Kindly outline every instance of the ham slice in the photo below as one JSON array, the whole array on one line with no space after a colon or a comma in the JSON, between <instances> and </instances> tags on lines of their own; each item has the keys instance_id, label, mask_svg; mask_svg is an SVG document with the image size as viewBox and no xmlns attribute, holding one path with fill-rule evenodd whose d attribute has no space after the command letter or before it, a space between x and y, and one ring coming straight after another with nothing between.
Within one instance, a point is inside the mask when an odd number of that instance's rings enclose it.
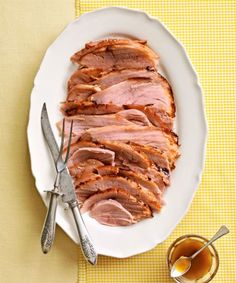
<instances>
[{"instance_id":1,"label":"ham slice","mask_svg":"<svg viewBox=\"0 0 236 283\"><path fill-rule=\"evenodd\" d=\"M158 102L157 102L153 105L149 106L141 107L143 112L145 113L151 123L155 126L166 129L171 131L173 128L173 127L175 112L174 104L172 104L172 111L169 113L166 112L166 108L164 104L160 101ZM137 108L140 109L140 107Z\"/></svg>"},{"instance_id":2,"label":"ham slice","mask_svg":"<svg viewBox=\"0 0 236 283\"><path fill-rule=\"evenodd\" d=\"M145 154L143 154L137 151L130 145L120 142L110 141L106 141L104 140L100 143L105 146L105 148L109 149L115 152L116 153L116 157L120 159L129 163L130 162L139 166L142 168L148 168L150 165L150 161Z\"/></svg>"},{"instance_id":3,"label":"ham slice","mask_svg":"<svg viewBox=\"0 0 236 283\"><path fill-rule=\"evenodd\" d=\"M139 145L134 143L133 145L134 149L142 152L145 153L145 154L148 158L150 160L156 165L158 169L163 171L169 174L170 170L170 166L172 166L174 165L170 162L166 153L156 148L149 146L145 146Z\"/></svg>"},{"instance_id":4,"label":"ham slice","mask_svg":"<svg viewBox=\"0 0 236 283\"><path fill-rule=\"evenodd\" d=\"M153 67L155 68L157 66L159 57L148 47L142 42L138 41L128 40L120 39L122 40L103 40L98 42L91 45L86 45L86 47L80 51L74 54L71 58L72 62L78 63L82 66L91 68L101 68L104 70L116 69L135 68L140 69Z\"/></svg>"},{"instance_id":5,"label":"ham slice","mask_svg":"<svg viewBox=\"0 0 236 283\"><path fill-rule=\"evenodd\" d=\"M142 187L151 191L156 197L156 198L160 200L161 203L162 199L161 201L162 194L161 191L156 183L152 181L148 180L148 178L144 175L140 173L136 173L131 171L123 170L119 170L119 175L126 177L133 181L134 181Z\"/></svg>"},{"instance_id":6,"label":"ham slice","mask_svg":"<svg viewBox=\"0 0 236 283\"><path fill-rule=\"evenodd\" d=\"M74 166L78 166L80 163L85 161L89 159L93 159L101 161L103 164L114 165L114 162L115 156L114 152L109 150L95 147L83 147L85 148L80 148L73 153L70 157L68 161L68 167Z\"/></svg>"},{"instance_id":7,"label":"ham slice","mask_svg":"<svg viewBox=\"0 0 236 283\"><path fill-rule=\"evenodd\" d=\"M91 180L96 180L100 178L100 176L98 174L90 172L86 172L86 169L81 175L81 173L74 176L75 180L75 182L76 186L80 186L82 184L87 182Z\"/></svg>"},{"instance_id":8,"label":"ham slice","mask_svg":"<svg viewBox=\"0 0 236 283\"><path fill-rule=\"evenodd\" d=\"M83 133L85 129L108 126L111 125L137 125L146 126L151 125L145 114L138 110L134 109L124 110L119 112L115 114L95 115L78 115L67 117L65 120L65 135L69 137L70 130L71 120L73 120L73 129L72 133L77 136L79 136ZM62 120L56 124L60 132L62 131Z\"/></svg>"},{"instance_id":9,"label":"ham slice","mask_svg":"<svg viewBox=\"0 0 236 283\"><path fill-rule=\"evenodd\" d=\"M166 114L165 107L162 102L158 102L154 105L147 106L143 105L124 105L120 106L112 104L98 104L98 105L91 101L75 102L68 101L61 104L61 111L63 115L67 117L79 115L79 114L86 115L96 115L111 114L128 110L138 111L143 112L143 122L141 119L140 125L143 124L144 118L145 120L144 124L148 125L152 124L160 128L166 129L170 131L173 129L173 123L174 113ZM137 125L139 120L136 120ZM141 115L138 116L141 118Z\"/></svg>"},{"instance_id":10,"label":"ham slice","mask_svg":"<svg viewBox=\"0 0 236 283\"><path fill-rule=\"evenodd\" d=\"M74 101L78 102L86 100L91 95L101 90L98 86L96 86L85 84L77 84L68 92L67 101Z\"/></svg>"},{"instance_id":11,"label":"ham slice","mask_svg":"<svg viewBox=\"0 0 236 283\"><path fill-rule=\"evenodd\" d=\"M126 142L134 142L138 144L152 146L159 149L167 154L168 158L173 158L174 162L179 155L177 138L176 135L171 132L168 133L160 129L154 127L150 127L144 126L146 127L132 126L108 126L104 127L98 128L93 128L86 130L84 134L81 137L82 140L95 141L101 142L105 140Z\"/></svg>"},{"instance_id":12,"label":"ham slice","mask_svg":"<svg viewBox=\"0 0 236 283\"><path fill-rule=\"evenodd\" d=\"M135 173L144 175L150 180L158 185L158 188L162 191L164 191L166 187L170 185L169 176L167 176L162 172L157 170L156 168L150 167L146 169L141 168L130 163L126 163L128 164L121 164L119 165L121 170L123 169L127 171L128 170L132 171L130 172L135 172Z\"/></svg>"},{"instance_id":13,"label":"ham slice","mask_svg":"<svg viewBox=\"0 0 236 283\"><path fill-rule=\"evenodd\" d=\"M64 116L71 116L80 114L89 115L94 115L92 114L98 115L115 113L123 109L124 108L116 105L109 104L105 105L99 104L101 105L97 105L91 102L63 102L61 106L61 112L62 112Z\"/></svg>"},{"instance_id":14,"label":"ham slice","mask_svg":"<svg viewBox=\"0 0 236 283\"><path fill-rule=\"evenodd\" d=\"M109 200L102 200L98 202L93 205L90 212L90 216L97 220L99 223L110 226L127 226L137 222L129 211L122 206L118 201L111 199L107 199Z\"/></svg>"},{"instance_id":15,"label":"ham slice","mask_svg":"<svg viewBox=\"0 0 236 283\"><path fill-rule=\"evenodd\" d=\"M160 210L161 206L160 200L156 198L154 194L148 190L138 186L135 182L131 181L119 176L104 176L96 180L89 181L76 188L76 191L80 201L84 202L87 198L91 196L91 195L100 191L104 191L110 188L120 188L126 191L133 196L142 201L150 206L153 210L158 211Z\"/></svg>"},{"instance_id":16,"label":"ham slice","mask_svg":"<svg viewBox=\"0 0 236 283\"><path fill-rule=\"evenodd\" d=\"M101 103L103 99L108 100L110 104L117 104L116 101L123 103L127 107L132 108L136 108L144 112L153 125L160 127L160 126L171 130L173 127L173 119L175 115L175 108L173 96L171 88L166 79L156 72L144 70L124 70L120 71L113 71L101 76L99 79L92 81L93 85L84 85L79 84L70 91L68 95L68 100L74 99L78 101L89 100L91 99L98 103ZM161 94L165 93L164 98L157 96ZM83 86L82 92L80 92L81 86ZM142 92L146 92L144 96L142 96ZM116 96L119 92L122 96ZM99 91L100 89L104 89L104 91ZM128 80L126 79L132 78L132 80ZM145 106L147 102L149 106ZM147 101L145 103L145 97Z\"/></svg>"},{"instance_id":17,"label":"ham slice","mask_svg":"<svg viewBox=\"0 0 236 283\"><path fill-rule=\"evenodd\" d=\"M117 114L99 115L77 115L66 118L65 123L65 135L69 137L70 130L71 120L73 120L73 132L72 130L73 135L75 135L79 137L86 129L93 128L102 127L112 125L133 125L136 123L131 122L120 115L118 114L119 112ZM57 123L57 127L61 133L62 127L62 121L61 121Z\"/></svg>"},{"instance_id":18,"label":"ham slice","mask_svg":"<svg viewBox=\"0 0 236 283\"><path fill-rule=\"evenodd\" d=\"M130 79L114 85L101 91L97 92L91 96L91 100L97 104L112 104L120 106L127 105L144 105L142 106L151 105L157 105L161 104L167 113L170 114L174 113L173 102L173 97L169 91L159 83L149 81L141 79Z\"/></svg>"},{"instance_id":19,"label":"ham slice","mask_svg":"<svg viewBox=\"0 0 236 283\"><path fill-rule=\"evenodd\" d=\"M101 166L97 168L97 170L98 174L102 176L107 175L113 175L113 176L118 174L119 172L119 167L115 166L111 166L107 165L105 166Z\"/></svg>"},{"instance_id":20,"label":"ham slice","mask_svg":"<svg viewBox=\"0 0 236 283\"><path fill-rule=\"evenodd\" d=\"M104 72L100 74L102 75L96 79L95 80L90 82L92 84L98 86L102 89L105 89L111 86L127 80L130 79L135 79L139 78L144 79L155 81L162 81L162 77L157 72L146 70L148 69L123 69L125 70L120 70L108 72Z\"/></svg>"},{"instance_id":21,"label":"ham slice","mask_svg":"<svg viewBox=\"0 0 236 283\"><path fill-rule=\"evenodd\" d=\"M127 109L125 110L119 111L117 114L122 117L131 122L134 124L140 125L143 126L151 126L151 124L147 117L143 112L136 109Z\"/></svg>"},{"instance_id":22,"label":"ham slice","mask_svg":"<svg viewBox=\"0 0 236 283\"><path fill-rule=\"evenodd\" d=\"M154 168L149 168L148 170L144 171L142 171L142 173L147 174L148 178L149 178L155 182L158 186L161 191L163 192L166 188L166 187L170 185L170 177L165 175L165 173L158 171Z\"/></svg>"},{"instance_id":23,"label":"ham slice","mask_svg":"<svg viewBox=\"0 0 236 283\"><path fill-rule=\"evenodd\" d=\"M76 70L70 78L68 82L68 91L70 91L75 85L80 84L88 84L90 83L100 76L102 69L98 68L84 68Z\"/></svg>"},{"instance_id":24,"label":"ham slice","mask_svg":"<svg viewBox=\"0 0 236 283\"><path fill-rule=\"evenodd\" d=\"M126 45L130 43L132 44L135 43L146 44L146 41L144 40L139 40L121 39L110 38L108 39L101 40L90 42L85 44L85 48L81 49L80 51L76 53L79 57L83 56L89 53L91 53L101 48L107 47L108 46L115 45L119 44Z\"/></svg>"},{"instance_id":25,"label":"ham slice","mask_svg":"<svg viewBox=\"0 0 236 283\"><path fill-rule=\"evenodd\" d=\"M100 161L95 159L88 159L85 161L74 165L74 162L72 161L68 162L68 168L70 172L70 174L75 178L74 182L76 186L82 182L85 182L85 180L90 180L92 175L92 174L96 174L96 177L99 177L99 175L97 175L97 168L105 165ZM90 178L89 176L90 174Z\"/></svg>"},{"instance_id":26,"label":"ham slice","mask_svg":"<svg viewBox=\"0 0 236 283\"><path fill-rule=\"evenodd\" d=\"M65 119L65 136L69 136L71 121L73 119L73 129L72 131L73 135L77 136L77 139L75 137L73 143L83 134L86 129L106 126L113 125L140 125L142 126L151 125L144 113L138 110L134 109L130 109L128 110L124 110L119 112L115 114L99 115L80 115L70 116ZM62 120L56 123L60 133L62 130Z\"/></svg>"},{"instance_id":27,"label":"ham slice","mask_svg":"<svg viewBox=\"0 0 236 283\"><path fill-rule=\"evenodd\" d=\"M100 192L99 192L89 197L83 204L81 210L82 213L89 211L93 206L95 204L102 200L113 199L117 201L127 210L131 213L134 219L134 221L139 221L146 218L152 217L152 213L149 207L141 201L137 200L134 196L130 195L127 191L120 189L110 189Z\"/></svg>"},{"instance_id":28,"label":"ham slice","mask_svg":"<svg viewBox=\"0 0 236 283\"><path fill-rule=\"evenodd\" d=\"M125 81L129 79L146 79L146 82L150 81L155 83L155 84L159 83L163 88L168 95L170 99L171 103L171 107L168 113L166 111L166 105L159 101L155 102L155 104L151 106L142 107L141 105L128 105L128 107L134 108L134 107L144 112L147 116L151 123L156 126L160 127L160 126L171 130L173 127L173 119L175 115L175 108L173 96L171 88L168 82L165 78L155 71L149 71L145 69L124 69L126 70L106 72L101 72L97 79L92 78L90 83L97 87L101 89L105 89L109 87ZM92 94L91 91L87 97L88 97Z\"/></svg>"},{"instance_id":29,"label":"ham slice","mask_svg":"<svg viewBox=\"0 0 236 283\"><path fill-rule=\"evenodd\" d=\"M74 140L74 141L71 145L69 155L69 157L77 150L80 148L85 147L96 147L96 144L92 142L86 141L80 141L77 136ZM63 149L63 156L64 158L66 153L67 147L67 143L65 143L65 147Z\"/></svg>"}]
</instances>

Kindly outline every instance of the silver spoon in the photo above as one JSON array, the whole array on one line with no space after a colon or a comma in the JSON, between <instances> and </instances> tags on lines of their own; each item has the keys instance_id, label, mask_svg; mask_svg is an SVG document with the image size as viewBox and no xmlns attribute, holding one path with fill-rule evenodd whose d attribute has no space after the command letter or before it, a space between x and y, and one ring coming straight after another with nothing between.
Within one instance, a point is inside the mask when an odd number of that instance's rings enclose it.
<instances>
[{"instance_id":1,"label":"silver spoon","mask_svg":"<svg viewBox=\"0 0 236 283\"><path fill-rule=\"evenodd\" d=\"M211 240L207 242L204 246L197 251L191 256L190 257L182 256L174 263L171 269L170 276L173 278L179 277L183 275L190 269L191 265L191 261L201 252L208 246L215 241L229 232L228 228L224 225L216 232L216 233L211 239Z\"/></svg>"}]
</instances>

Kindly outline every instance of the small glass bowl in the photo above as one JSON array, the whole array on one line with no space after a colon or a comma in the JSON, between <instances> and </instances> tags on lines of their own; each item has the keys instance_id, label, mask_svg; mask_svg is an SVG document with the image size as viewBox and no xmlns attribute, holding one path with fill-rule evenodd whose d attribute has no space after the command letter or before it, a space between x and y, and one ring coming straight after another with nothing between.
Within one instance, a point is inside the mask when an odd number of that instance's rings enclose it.
<instances>
[{"instance_id":1,"label":"small glass bowl","mask_svg":"<svg viewBox=\"0 0 236 283\"><path fill-rule=\"evenodd\" d=\"M219 258L218 253L214 246L212 244L208 246L209 251L210 250L212 257L212 264L210 269L209 272L202 277L198 279L194 280L189 280L191 279L184 278L184 275L178 278L174 278L172 279L176 281L174 282L183 283L206 283L211 281L217 273L219 265ZM192 234L188 234L180 237L175 240L171 245L168 250L167 255L167 263L169 271L170 272L172 267L171 260L172 254L174 250L179 244L187 239L190 239L197 240L205 244L209 241L204 237Z\"/></svg>"}]
</instances>

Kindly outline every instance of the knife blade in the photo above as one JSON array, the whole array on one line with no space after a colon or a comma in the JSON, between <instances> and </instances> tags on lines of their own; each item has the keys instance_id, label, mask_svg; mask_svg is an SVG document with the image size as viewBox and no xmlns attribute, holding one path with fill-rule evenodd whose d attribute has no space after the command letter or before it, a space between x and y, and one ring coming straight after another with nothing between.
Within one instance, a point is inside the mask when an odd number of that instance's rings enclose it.
<instances>
[{"instance_id":1,"label":"knife blade","mask_svg":"<svg viewBox=\"0 0 236 283\"><path fill-rule=\"evenodd\" d=\"M83 254L87 261L93 265L95 265L97 261L97 254L93 246L89 235L82 218L79 208L79 206L76 195L72 179L70 175L67 167L61 172L60 181L60 191L62 194L62 201L69 204L73 214L77 229ZM42 109L41 116L41 120L42 130L45 138L47 142L53 158L55 163L57 159L59 154L59 149L51 127L48 115L46 104L44 102Z\"/></svg>"},{"instance_id":2,"label":"knife blade","mask_svg":"<svg viewBox=\"0 0 236 283\"><path fill-rule=\"evenodd\" d=\"M54 161L55 163L57 159L59 154L59 148L58 146L51 127L48 115L46 104L44 103L42 108L41 117L41 124L43 133L48 145L52 155ZM76 201L77 200L72 180L67 168L66 169L62 171L60 179L60 187L62 195L62 200L67 203Z\"/></svg>"}]
</instances>

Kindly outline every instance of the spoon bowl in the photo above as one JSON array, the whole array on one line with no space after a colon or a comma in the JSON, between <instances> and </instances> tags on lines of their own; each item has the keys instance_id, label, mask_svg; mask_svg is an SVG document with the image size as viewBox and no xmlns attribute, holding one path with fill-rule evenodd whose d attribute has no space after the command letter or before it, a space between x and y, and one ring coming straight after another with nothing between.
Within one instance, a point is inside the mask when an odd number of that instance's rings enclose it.
<instances>
[{"instance_id":1,"label":"spoon bowl","mask_svg":"<svg viewBox=\"0 0 236 283\"><path fill-rule=\"evenodd\" d=\"M171 274L170 274L172 278L179 277L186 273L191 267L191 260L190 258L185 256L181 256L174 264L172 267L171 272Z\"/></svg>"}]
</instances>

